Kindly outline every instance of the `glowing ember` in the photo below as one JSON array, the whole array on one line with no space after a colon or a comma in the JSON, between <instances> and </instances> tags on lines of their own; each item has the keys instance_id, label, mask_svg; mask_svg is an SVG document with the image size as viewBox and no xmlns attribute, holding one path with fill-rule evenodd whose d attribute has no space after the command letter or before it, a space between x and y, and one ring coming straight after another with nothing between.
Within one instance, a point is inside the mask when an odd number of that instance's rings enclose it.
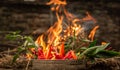
<instances>
[{"instance_id":1,"label":"glowing ember","mask_svg":"<svg viewBox=\"0 0 120 70\"><path fill-rule=\"evenodd\" d=\"M73 36L78 36L81 31L82 33L82 29L83 29L81 25L76 23L78 22L90 20L92 20L96 23L95 19L94 18L90 16L91 15L87 13L87 16L85 18L81 19L76 18L73 14L69 13L65 8L66 3L67 5L66 0L49 0L51 1L46 4L48 5L52 5L52 6L51 10L56 12L57 21L56 21L54 25L50 27L48 31L44 34L38 37L36 41L35 42L38 47L39 47L37 51L33 54L36 54L38 57L38 59L49 59L53 60L58 59L77 59L77 57L74 51L75 50L70 50L67 52L65 52L65 48L64 44L67 38ZM100 26L96 26L91 32L89 36L89 37L93 42L93 39L95 32L98 28ZM63 29L63 22L64 18L67 18L67 22L68 20L69 22L68 26L66 23L66 29ZM31 55L26 55L29 57L27 58L31 57Z\"/></svg>"}]
</instances>

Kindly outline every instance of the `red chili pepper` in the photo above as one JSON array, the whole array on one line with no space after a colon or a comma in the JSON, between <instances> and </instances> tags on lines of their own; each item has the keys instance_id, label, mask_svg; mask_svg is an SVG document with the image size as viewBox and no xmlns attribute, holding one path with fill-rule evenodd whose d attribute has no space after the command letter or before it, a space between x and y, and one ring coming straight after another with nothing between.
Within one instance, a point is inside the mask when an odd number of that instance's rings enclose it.
<instances>
[{"instance_id":1,"label":"red chili pepper","mask_svg":"<svg viewBox=\"0 0 120 70\"><path fill-rule=\"evenodd\" d=\"M60 46L60 49L59 53L61 57L64 57L65 53L64 47L64 43Z\"/></svg>"},{"instance_id":2,"label":"red chili pepper","mask_svg":"<svg viewBox=\"0 0 120 70\"><path fill-rule=\"evenodd\" d=\"M68 52L67 53L63 59L70 59L71 57L71 52L70 51Z\"/></svg>"},{"instance_id":3,"label":"red chili pepper","mask_svg":"<svg viewBox=\"0 0 120 70\"><path fill-rule=\"evenodd\" d=\"M71 50L71 54L73 58L73 59L77 59L77 57L75 53L73 53L75 52Z\"/></svg>"},{"instance_id":4,"label":"red chili pepper","mask_svg":"<svg viewBox=\"0 0 120 70\"><path fill-rule=\"evenodd\" d=\"M38 54L37 52L38 58L39 59L45 59L45 57L43 53L43 50L40 48L38 48Z\"/></svg>"},{"instance_id":5,"label":"red chili pepper","mask_svg":"<svg viewBox=\"0 0 120 70\"><path fill-rule=\"evenodd\" d=\"M52 46L49 46L47 50L46 49L46 54L45 55L46 59L51 59L53 57L51 51L52 51L52 47L51 49Z\"/></svg>"},{"instance_id":6,"label":"red chili pepper","mask_svg":"<svg viewBox=\"0 0 120 70\"><path fill-rule=\"evenodd\" d=\"M77 57L74 52L73 50L70 50L65 56L63 59L77 59Z\"/></svg>"},{"instance_id":7,"label":"red chili pepper","mask_svg":"<svg viewBox=\"0 0 120 70\"><path fill-rule=\"evenodd\" d=\"M39 57L38 55L38 59L45 59L45 56L44 55L40 55Z\"/></svg>"},{"instance_id":8,"label":"red chili pepper","mask_svg":"<svg viewBox=\"0 0 120 70\"><path fill-rule=\"evenodd\" d=\"M59 55L60 54L55 53L54 52L55 59L61 59L64 58Z\"/></svg>"},{"instance_id":9,"label":"red chili pepper","mask_svg":"<svg viewBox=\"0 0 120 70\"><path fill-rule=\"evenodd\" d=\"M43 50L40 48L38 48L38 56L43 54Z\"/></svg>"}]
</instances>

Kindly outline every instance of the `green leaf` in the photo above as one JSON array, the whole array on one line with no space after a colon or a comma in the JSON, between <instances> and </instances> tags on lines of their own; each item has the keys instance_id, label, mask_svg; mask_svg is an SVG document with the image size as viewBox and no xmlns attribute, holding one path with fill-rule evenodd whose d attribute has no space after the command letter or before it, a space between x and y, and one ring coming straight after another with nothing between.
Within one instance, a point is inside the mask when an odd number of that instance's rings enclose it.
<instances>
[{"instance_id":1,"label":"green leaf","mask_svg":"<svg viewBox=\"0 0 120 70\"><path fill-rule=\"evenodd\" d=\"M93 56L97 54L99 52L105 49L109 44L108 42L107 44L98 46L91 47L82 52L80 57L89 55Z\"/></svg>"},{"instance_id":2,"label":"green leaf","mask_svg":"<svg viewBox=\"0 0 120 70\"><path fill-rule=\"evenodd\" d=\"M20 53L23 53L21 52L25 50L25 49L20 47L20 48L17 49L18 51L16 55L14 55L12 62L13 64L17 59L18 58L19 58Z\"/></svg>"},{"instance_id":3,"label":"green leaf","mask_svg":"<svg viewBox=\"0 0 120 70\"><path fill-rule=\"evenodd\" d=\"M77 55L75 56L80 56L80 52L79 52L75 54Z\"/></svg>"},{"instance_id":4,"label":"green leaf","mask_svg":"<svg viewBox=\"0 0 120 70\"><path fill-rule=\"evenodd\" d=\"M5 36L7 39L11 40L15 40L21 38L21 40L23 36L16 34L9 34Z\"/></svg>"},{"instance_id":5,"label":"green leaf","mask_svg":"<svg viewBox=\"0 0 120 70\"><path fill-rule=\"evenodd\" d=\"M98 47L96 45L95 47L91 47L87 49L81 53L82 57L84 55L90 54L93 54L93 50L94 52Z\"/></svg>"},{"instance_id":6,"label":"green leaf","mask_svg":"<svg viewBox=\"0 0 120 70\"><path fill-rule=\"evenodd\" d=\"M22 47L20 47L16 50L18 50L18 52L20 52L24 50Z\"/></svg>"},{"instance_id":7,"label":"green leaf","mask_svg":"<svg viewBox=\"0 0 120 70\"><path fill-rule=\"evenodd\" d=\"M99 52L98 51L98 55L102 57L109 57L120 56L120 52L107 50L103 50Z\"/></svg>"},{"instance_id":8,"label":"green leaf","mask_svg":"<svg viewBox=\"0 0 120 70\"><path fill-rule=\"evenodd\" d=\"M18 57L19 59L19 54L15 54L17 55L14 55L12 62L13 64L17 59Z\"/></svg>"},{"instance_id":9,"label":"green leaf","mask_svg":"<svg viewBox=\"0 0 120 70\"><path fill-rule=\"evenodd\" d=\"M66 45L65 46L65 53L66 53L70 50L72 49L70 45L68 44Z\"/></svg>"},{"instance_id":10,"label":"green leaf","mask_svg":"<svg viewBox=\"0 0 120 70\"><path fill-rule=\"evenodd\" d=\"M100 46L98 46L98 48L94 51L93 55L94 53L94 55L103 50L111 43L108 43Z\"/></svg>"},{"instance_id":11,"label":"green leaf","mask_svg":"<svg viewBox=\"0 0 120 70\"><path fill-rule=\"evenodd\" d=\"M84 50L88 49L86 48L88 47L82 47L79 49Z\"/></svg>"},{"instance_id":12,"label":"green leaf","mask_svg":"<svg viewBox=\"0 0 120 70\"><path fill-rule=\"evenodd\" d=\"M26 37L25 37L27 41L33 43L34 42L32 38L33 37L28 36Z\"/></svg>"},{"instance_id":13,"label":"green leaf","mask_svg":"<svg viewBox=\"0 0 120 70\"><path fill-rule=\"evenodd\" d=\"M12 32L12 34L18 34L22 31L14 31L16 32Z\"/></svg>"},{"instance_id":14,"label":"green leaf","mask_svg":"<svg viewBox=\"0 0 120 70\"><path fill-rule=\"evenodd\" d=\"M37 46L32 45L30 45L26 47L30 48L35 48Z\"/></svg>"},{"instance_id":15,"label":"green leaf","mask_svg":"<svg viewBox=\"0 0 120 70\"><path fill-rule=\"evenodd\" d=\"M17 38L13 35L9 34L5 36L7 37L6 38L10 40L15 40Z\"/></svg>"},{"instance_id":16,"label":"green leaf","mask_svg":"<svg viewBox=\"0 0 120 70\"><path fill-rule=\"evenodd\" d=\"M32 37L28 36L26 38L25 36L28 46L29 44L32 45L36 46L34 40L33 41Z\"/></svg>"},{"instance_id":17,"label":"green leaf","mask_svg":"<svg viewBox=\"0 0 120 70\"><path fill-rule=\"evenodd\" d=\"M26 39L23 45L25 48L28 44L28 41Z\"/></svg>"},{"instance_id":18,"label":"green leaf","mask_svg":"<svg viewBox=\"0 0 120 70\"><path fill-rule=\"evenodd\" d=\"M81 41L86 42L91 42L91 41L87 39L84 39Z\"/></svg>"},{"instance_id":19,"label":"green leaf","mask_svg":"<svg viewBox=\"0 0 120 70\"><path fill-rule=\"evenodd\" d=\"M89 47L92 47L96 45L97 41L98 40L94 40L94 41L90 43Z\"/></svg>"}]
</instances>

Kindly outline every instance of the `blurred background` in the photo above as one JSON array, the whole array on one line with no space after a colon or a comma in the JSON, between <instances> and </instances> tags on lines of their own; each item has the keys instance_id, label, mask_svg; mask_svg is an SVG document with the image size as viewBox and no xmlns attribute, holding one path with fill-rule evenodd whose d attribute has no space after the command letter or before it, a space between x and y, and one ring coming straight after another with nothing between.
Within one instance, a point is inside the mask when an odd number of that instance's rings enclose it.
<instances>
[{"instance_id":1,"label":"blurred background","mask_svg":"<svg viewBox=\"0 0 120 70\"><path fill-rule=\"evenodd\" d=\"M5 34L6 35L13 31L21 31L21 34L24 35L32 35L36 40L36 37L47 30L50 26L54 24L54 19L53 14L50 10L50 6L44 5L50 0L0 0L0 51L3 51L8 49L12 49L18 46L17 45L15 42L12 42L5 38ZM68 3L67 8L69 11L76 15L83 17L87 11L88 12L97 20L97 23L100 27L95 37L97 38L99 42L106 41L104 42L108 42L112 43L109 45L114 49L118 51L120 50L120 18L119 14L120 8L119 0L67 0Z\"/></svg>"}]
</instances>

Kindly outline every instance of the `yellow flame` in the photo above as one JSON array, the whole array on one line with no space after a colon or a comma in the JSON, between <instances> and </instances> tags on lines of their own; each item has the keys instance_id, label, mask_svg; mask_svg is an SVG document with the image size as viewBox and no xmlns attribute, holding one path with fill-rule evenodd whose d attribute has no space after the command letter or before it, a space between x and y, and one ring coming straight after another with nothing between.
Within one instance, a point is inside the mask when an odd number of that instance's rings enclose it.
<instances>
[{"instance_id":1,"label":"yellow flame","mask_svg":"<svg viewBox=\"0 0 120 70\"><path fill-rule=\"evenodd\" d=\"M40 48L40 45L43 49L44 51L46 49L46 45L44 40L43 37L45 35L40 35L42 36L39 36L35 42Z\"/></svg>"}]
</instances>

